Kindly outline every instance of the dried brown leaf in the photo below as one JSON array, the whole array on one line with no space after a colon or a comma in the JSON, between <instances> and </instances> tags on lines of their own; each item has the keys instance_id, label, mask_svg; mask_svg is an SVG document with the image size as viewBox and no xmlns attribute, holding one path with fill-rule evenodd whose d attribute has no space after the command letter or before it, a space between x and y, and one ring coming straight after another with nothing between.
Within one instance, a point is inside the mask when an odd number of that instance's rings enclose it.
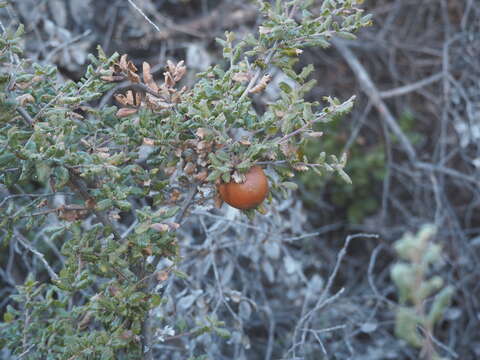
<instances>
[{"instance_id":1,"label":"dried brown leaf","mask_svg":"<svg viewBox=\"0 0 480 360\"><path fill-rule=\"evenodd\" d=\"M215 206L217 209L221 208L222 204L223 206L223 202L222 198L221 198L219 193L217 192L215 196L215 200L214 202Z\"/></svg>"},{"instance_id":2,"label":"dried brown leaf","mask_svg":"<svg viewBox=\"0 0 480 360\"><path fill-rule=\"evenodd\" d=\"M285 156L291 158L294 154L296 157L298 150L299 149L295 146L291 144L287 143L283 143L280 145L280 149Z\"/></svg>"},{"instance_id":3,"label":"dried brown leaf","mask_svg":"<svg viewBox=\"0 0 480 360\"><path fill-rule=\"evenodd\" d=\"M134 96L132 91L130 90L129 89L126 93L126 97L127 103L128 105L132 105L133 107L134 103Z\"/></svg>"},{"instance_id":4,"label":"dried brown leaf","mask_svg":"<svg viewBox=\"0 0 480 360\"><path fill-rule=\"evenodd\" d=\"M168 224L160 223L153 223L155 224L151 224L150 227L152 229L159 232L166 232L170 230L170 226L169 228Z\"/></svg>"},{"instance_id":5,"label":"dried brown leaf","mask_svg":"<svg viewBox=\"0 0 480 360\"><path fill-rule=\"evenodd\" d=\"M195 175L194 176L195 180L201 182L205 181L208 176L208 172L205 170L203 170Z\"/></svg>"},{"instance_id":6,"label":"dried brown leaf","mask_svg":"<svg viewBox=\"0 0 480 360\"><path fill-rule=\"evenodd\" d=\"M29 103L33 103L35 102L35 98L30 94L26 93L28 94L19 95L21 96L16 97L16 101L22 106L24 106Z\"/></svg>"},{"instance_id":7,"label":"dried brown leaf","mask_svg":"<svg viewBox=\"0 0 480 360\"><path fill-rule=\"evenodd\" d=\"M119 82L124 80L125 78L124 76L118 75L109 75L107 76L100 76L101 80L108 82Z\"/></svg>"},{"instance_id":8,"label":"dried brown leaf","mask_svg":"<svg viewBox=\"0 0 480 360\"><path fill-rule=\"evenodd\" d=\"M196 133L195 131L196 136L200 138L200 139L204 139L206 135L208 135L210 131L208 129L204 128L197 128Z\"/></svg>"},{"instance_id":9,"label":"dried brown leaf","mask_svg":"<svg viewBox=\"0 0 480 360\"><path fill-rule=\"evenodd\" d=\"M143 140L143 144L146 145L150 146L154 146L155 142L153 139L144 137Z\"/></svg>"},{"instance_id":10,"label":"dried brown leaf","mask_svg":"<svg viewBox=\"0 0 480 360\"><path fill-rule=\"evenodd\" d=\"M140 79L141 80L139 75L132 71L128 71L127 76L130 81L136 83L140 83Z\"/></svg>"},{"instance_id":11,"label":"dried brown leaf","mask_svg":"<svg viewBox=\"0 0 480 360\"><path fill-rule=\"evenodd\" d=\"M138 71L137 67L132 63L134 62L128 61L127 67L129 71L136 73Z\"/></svg>"},{"instance_id":12,"label":"dried brown leaf","mask_svg":"<svg viewBox=\"0 0 480 360\"><path fill-rule=\"evenodd\" d=\"M165 270L163 271L159 271L161 272L156 273L156 277L157 281L161 281L162 282L167 280L169 276L169 271Z\"/></svg>"},{"instance_id":13,"label":"dried brown leaf","mask_svg":"<svg viewBox=\"0 0 480 360\"><path fill-rule=\"evenodd\" d=\"M173 202L177 202L180 198L181 196L181 192L179 190L175 189L172 192L170 200Z\"/></svg>"},{"instance_id":14,"label":"dried brown leaf","mask_svg":"<svg viewBox=\"0 0 480 360\"><path fill-rule=\"evenodd\" d=\"M142 93L138 92L136 92L135 95L135 106L137 106L137 107L141 105L142 101Z\"/></svg>"},{"instance_id":15,"label":"dried brown leaf","mask_svg":"<svg viewBox=\"0 0 480 360\"><path fill-rule=\"evenodd\" d=\"M158 92L159 88L157 84L155 82L151 73L151 68L148 62L143 62L143 78L145 83L149 88L155 92Z\"/></svg>"},{"instance_id":16,"label":"dried brown leaf","mask_svg":"<svg viewBox=\"0 0 480 360\"><path fill-rule=\"evenodd\" d=\"M239 73L235 73L232 77L233 80L237 82L241 82L241 83L250 81L250 80L252 76L249 72L237 72Z\"/></svg>"},{"instance_id":17,"label":"dried brown leaf","mask_svg":"<svg viewBox=\"0 0 480 360\"><path fill-rule=\"evenodd\" d=\"M185 165L184 170L184 172L188 175L195 173L196 169L195 165L193 163L189 162Z\"/></svg>"},{"instance_id":18,"label":"dried brown leaf","mask_svg":"<svg viewBox=\"0 0 480 360\"><path fill-rule=\"evenodd\" d=\"M127 54L123 54L120 59L119 64L120 69L124 72L126 72L128 71Z\"/></svg>"},{"instance_id":19,"label":"dried brown leaf","mask_svg":"<svg viewBox=\"0 0 480 360\"><path fill-rule=\"evenodd\" d=\"M122 108L117 111L116 116L119 118L123 118L134 114L137 113L138 110L137 109L127 108Z\"/></svg>"},{"instance_id":20,"label":"dried brown leaf","mask_svg":"<svg viewBox=\"0 0 480 360\"><path fill-rule=\"evenodd\" d=\"M232 176L232 180L233 179L235 183L244 183L246 180L246 175L239 172L235 171L234 172Z\"/></svg>"},{"instance_id":21,"label":"dried brown leaf","mask_svg":"<svg viewBox=\"0 0 480 360\"><path fill-rule=\"evenodd\" d=\"M123 106L128 106L128 99L122 94L115 94L114 96L115 100Z\"/></svg>"},{"instance_id":22,"label":"dried brown leaf","mask_svg":"<svg viewBox=\"0 0 480 360\"><path fill-rule=\"evenodd\" d=\"M264 91L268 84L272 79L272 76L268 74L265 74L259 82L259 83L252 88L249 92L252 93L259 93Z\"/></svg>"},{"instance_id":23,"label":"dried brown leaf","mask_svg":"<svg viewBox=\"0 0 480 360\"><path fill-rule=\"evenodd\" d=\"M175 81L172 74L169 72L164 72L164 78L165 86L169 88L173 87L175 85Z\"/></svg>"},{"instance_id":24,"label":"dried brown leaf","mask_svg":"<svg viewBox=\"0 0 480 360\"><path fill-rule=\"evenodd\" d=\"M309 168L309 167L302 163L292 164L293 169L297 170L298 171L303 171L303 172L308 170Z\"/></svg>"}]
</instances>

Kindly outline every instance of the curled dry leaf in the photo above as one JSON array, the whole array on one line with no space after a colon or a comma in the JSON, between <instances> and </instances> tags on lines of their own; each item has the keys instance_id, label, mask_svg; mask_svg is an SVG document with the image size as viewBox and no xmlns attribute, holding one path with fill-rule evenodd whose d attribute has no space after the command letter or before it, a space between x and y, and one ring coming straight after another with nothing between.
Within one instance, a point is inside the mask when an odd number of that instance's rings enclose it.
<instances>
[{"instance_id":1,"label":"curled dry leaf","mask_svg":"<svg viewBox=\"0 0 480 360\"><path fill-rule=\"evenodd\" d=\"M142 253L146 256L151 256L153 254L153 250L152 250L151 246L147 246L142 249Z\"/></svg>"},{"instance_id":2,"label":"curled dry leaf","mask_svg":"<svg viewBox=\"0 0 480 360\"><path fill-rule=\"evenodd\" d=\"M223 201L219 193L216 193L214 202L215 208L219 209L223 205Z\"/></svg>"},{"instance_id":3,"label":"curled dry leaf","mask_svg":"<svg viewBox=\"0 0 480 360\"><path fill-rule=\"evenodd\" d=\"M295 169L297 171L306 171L310 168L308 166L302 163L292 164L293 169Z\"/></svg>"},{"instance_id":4,"label":"curled dry leaf","mask_svg":"<svg viewBox=\"0 0 480 360\"><path fill-rule=\"evenodd\" d=\"M252 93L258 93L263 92L269 83L272 79L272 76L268 74L265 74L259 82L259 83L252 88L249 92Z\"/></svg>"},{"instance_id":5,"label":"curled dry leaf","mask_svg":"<svg viewBox=\"0 0 480 360\"><path fill-rule=\"evenodd\" d=\"M123 332L120 336L123 340L127 340L132 339L134 334L133 333L131 330L127 330Z\"/></svg>"},{"instance_id":6,"label":"curled dry leaf","mask_svg":"<svg viewBox=\"0 0 480 360\"><path fill-rule=\"evenodd\" d=\"M79 330L83 330L87 328L93 318L93 314L94 315L92 311L88 311L83 317L78 324L78 328Z\"/></svg>"},{"instance_id":7,"label":"curled dry leaf","mask_svg":"<svg viewBox=\"0 0 480 360\"><path fill-rule=\"evenodd\" d=\"M107 75L105 76L101 76L100 79L106 82L119 82L124 80L125 78L124 76L118 75Z\"/></svg>"},{"instance_id":8,"label":"curled dry leaf","mask_svg":"<svg viewBox=\"0 0 480 360\"><path fill-rule=\"evenodd\" d=\"M29 103L33 103L35 102L35 98L30 94L26 93L28 94L19 95L21 96L16 97L16 101L20 104L18 105L24 106Z\"/></svg>"},{"instance_id":9,"label":"curled dry leaf","mask_svg":"<svg viewBox=\"0 0 480 360\"><path fill-rule=\"evenodd\" d=\"M98 153L97 151L97 155L101 158L104 159L108 159L110 156L111 155L107 152L103 152L99 151Z\"/></svg>"},{"instance_id":10,"label":"curled dry leaf","mask_svg":"<svg viewBox=\"0 0 480 360\"><path fill-rule=\"evenodd\" d=\"M122 94L115 94L114 97L117 102L123 106L129 106L127 98Z\"/></svg>"},{"instance_id":11,"label":"curled dry leaf","mask_svg":"<svg viewBox=\"0 0 480 360\"><path fill-rule=\"evenodd\" d=\"M174 82L175 83L181 80L185 74L186 72L186 66L184 66L184 62L183 60L176 64L169 60L167 60L167 64L166 69L168 74L169 73L171 77Z\"/></svg>"},{"instance_id":12,"label":"curled dry leaf","mask_svg":"<svg viewBox=\"0 0 480 360\"><path fill-rule=\"evenodd\" d=\"M244 183L246 179L246 178L245 174L240 173L236 171L235 170L232 176L232 177L235 183L239 184L240 183Z\"/></svg>"},{"instance_id":13,"label":"curled dry leaf","mask_svg":"<svg viewBox=\"0 0 480 360\"><path fill-rule=\"evenodd\" d=\"M146 94L146 100L147 106L152 109L157 110L159 110L171 108L175 105L174 104L163 101L160 99L150 94Z\"/></svg>"},{"instance_id":14,"label":"curled dry leaf","mask_svg":"<svg viewBox=\"0 0 480 360\"><path fill-rule=\"evenodd\" d=\"M201 182L205 181L208 176L208 172L205 170L203 170L195 175L194 176L195 180Z\"/></svg>"},{"instance_id":15,"label":"curled dry leaf","mask_svg":"<svg viewBox=\"0 0 480 360\"><path fill-rule=\"evenodd\" d=\"M165 72L164 75L164 81L166 87L171 88L175 86L175 81L172 74L169 72Z\"/></svg>"},{"instance_id":16,"label":"curled dry leaf","mask_svg":"<svg viewBox=\"0 0 480 360\"><path fill-rule=\"evenodd\" d=\"M204 139L210 132L211 131L205 128L198 128L195 133L197 137L201 138L199 139Z\"/></svg>"},{"instance_id":17,"label":"curled dry leaf","mask_svg":"<svg viewBox=\"0 0 480 360\"><path fill-rule=\"evenodd\" d=\"M155 142L153 139L144 137L143 140L143 144L149 146L154 146Z\"/></svg>"},{"instance_id":18,"label":"curled dry leaf","mask_svg":"<svg viewBox=\"0 0 480 360\"><path fill-rule=\"evenodd\" d=\"M42 76L38 75L36 76L34 76L30 81L24 82L18 82L14 84L13 88L16 89L24 90L30 87L31 87L32 84L42 81Z\"/></svg>"},{"instance_id":19,"label":"curled dry leaf","mask_svg":"<svg viewBox=\"0 0 480 360\"><path fill-rule=\"evenodd\" d=\"M174 174L176 169L174 166L168 166L170 167L166 167L165 166L164 171L167 176L170 176Z\"/></svg>"},{"instance_id":20,"label":"curled dry leaf","mask_svg":"<svg viewBox=\"0 0 480 360\"><path fill-rule=\"evenodd\" d=\"M181 225L175 222L170 222L172 223L168 223L168 225L172 231L177 230L180 226Z\"/></svg>"},{"instance_id":21,"label":"curled dry leaf","mask_svg":"<svg viewBox=\"0 0 480 360\"><path fill-rule=\"evenodd\" d=\"M58 217L63 220L70 221L74 221L83 219L88 215L89 211L89 210L82 206L76 205L65 205L58 209Z\"/></svg>"},{"instance_id":22,"label":"curled dry leaf","mask_svg":"<svg viewBox=\"0 0 480 360\"><path fill-rule=\"evenodd\" d=\"M295 146L289 143L283 143L280 145L280 149L285 156L289 158L296 157L298 153L298 147Z\"/></svg>"},{"instance_id":23,"label":"curled dry leaf","mask_svg":"<svg viewBox=\"0 0 480 360\"><path fill-rule=\"evenodd\" d=\"M169 271L167 270L163 270L165 271L161 271L157 273L156 272L156 277L157 281L163 282L167 280L169 276Z\"/></svg>"},{"instance_id":24,"label":"curled dry leaf","mask_svg":"<svg viewBox=\"0 0 480 360\"><path fill-rule=\"evenodd\" d=\"M305 134L307 137L316 138L323 136L323 132L317 132L311 131L313 132L306 132Z\"/></svg>"},{"instance_id":25,"label":"curled dry leaf","mask_svg":"<svg viewBox=\"0 0 480 360\"><path fill-rule=\"evenodd\" d=\"M119 212L117 210L113 210L108 213L108 217L112 220L120 220L120 217L121 219Z\"/></svg>"},{"instance_id":26,"label":"curled dry leaf","mask_svg":"<svg viewBox=\"0 0 480 360\"><path fill-rule=\"evenodd\" d=\"M46 199L44 199L40 201L36 206L36 208L39 208L47 206L48 202L48 200Z\"/></svg>"},{"instance_id":27,"label":"curled dry leaf","mask_svg":"<svg viewBox=\"0 0 480 360\"><path fill-rule=\"evenodd\" d=\"M83 120L86 118L80 114L76 112L72 111L71 112L67 112L67 115L78 120Z\"/></svg>"},{"instance_id":28,"label":"curled dry leaf","mask_svg":"<svg viewBox=\"0 0 480 360\"><path fill-rule=\"evenodd\" d=\"M168 224L160 223L153 223L155 224L151 224L150 227L152 229L159 232L166 232L170 230L170 228Z\"/></svg>"},{"instance_id":29,"label":"curled dry leaf","mask_svg":"<svg viewBox=\"0 0 480 360\"><path fill-rule=\"evenodd\" d=\"M271 27L259 26L259 33L262 34L267 34L273 31L273 29Z\"/></svg>"},{"instance_id":30,"label":"curled dry leaf","mask_svg":"<svg viewBox=\"0 0 480 360\"><path fill-rule=\"evenodd\" d=\"M195 165L191 162L188 162L184 168L184 172L188 175L189 175L193 174L196 170L196 169Z\"/></svg>"},{"instance_id":31,"label":"curled dry leaf","mask_svg":"<svg viewBox=\"0 0 480 360\"><path fill-rule=\"evenodd\" d=\"M232 80L243 83L243 82L247 82L251 80L252 76L249 72L237 72L239 73L235 73L232 77Z\"/></svg>"},{"instance_id":32,"label":"curled dry leaf","mask_svg":"<svg viewBox=\"0 0 480 360\"><path fill-rule=\"evenodd\" d=\"M145 83L149 88L155 92L158 92L159 89L153 78L152 74L151 73L151 68L149 63L145 62L143 62L143 78Z\"/></svg>"},{"instance_id":33,"label":"curled dry leaf","mask_svg":"<svg viewBox=\"0 0 480 360\"><path fill-rule=\"evenodd\" d=\"M123 118L134 114L137 113L138 110L137 109L127 108L122 108L117 111L116 116L119 118Z\"/></svg>"},{"instance_id":34,"label":"curled dry leaf","mask_svg":"<svg viewBox=\"0 0 480 360\"><path fill-rule=\"evenodd\" d=\"M175 189L172 192L170 201L171 200L173 202L177 202L179 200L181 196L181 192L179 190Z\"/></svg>"},{"instance_id":35,"label":"curled dry leaf","mask_svg":"<svg viewBox=\"0 0 480 360\"><path fill-rule=\"evenodd\" d=\"M129 89L126 93L127 106L128 105L134 106L135 105L134 100L134 96L132 91L130 90Z\"/></svg>"},{"instance_id":36,"label":"curled dry leaf","mask_svg":"<svg viewBox=\"0 0 480 360\"><path fill-rule=\"evenodd\" d=\"M142 102L142 97L143 97L141 92L136 92L135 95L135 104L136 106L140 106Z\"/></svg>"},{"instance_id":37,"label":"curled dry leaf","mask_svg":"<svg viewBox=\"0 0 480 360\"><path fill-rule=\"evenodd\" d=\"M85 207L89 209L94 209L96 205L96 201L92 198L90 198L85 201Z\"/></svg>"},{"instance_id":38,"label":"curled dry leaf","mask_svg":"<svg viewBox=\"0 0 480 360\"><path fill-rule=\"evenodd\" d=\"M110 296L115 296L119 295L120 291L119 288L114 285L110 285L108 289L110 294L112 295Z\"/></svg>"},{"instance_id":39,"label":"curled dry leaf","mask_svg":"<svg viewBox=\"0 0 480 360\"><path fill-rule=\"evenodd\" d=\"M138 70L136 66L130 61L128 61L127 66L128 70L134 73L136 73Z\"/></svg>"},{"instance_id":40,"label":"curled dry leaf","mask_svg":"<svg viewBox=\"0 0 480 360\"><path fill-rule=\"evenodd\" d=\"M122 71L127 72L128 70L127 58L128 56L127 54L123 54L120 59L119 64L118 64L121 70Z\"/></svg>"}]
</instances>

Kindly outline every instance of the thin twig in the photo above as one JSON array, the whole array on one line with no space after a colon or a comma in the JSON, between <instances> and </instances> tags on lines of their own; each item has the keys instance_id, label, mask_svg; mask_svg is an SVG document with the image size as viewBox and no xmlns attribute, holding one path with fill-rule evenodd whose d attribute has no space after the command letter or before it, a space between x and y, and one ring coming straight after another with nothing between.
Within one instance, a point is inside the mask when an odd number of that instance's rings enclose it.
<instances>
[{"instance_id":1,"label":"thin twig","mask_svg":"<svg viewBox=\"0 0 480 360\"><path fill-rule=\"evenodd\" d=\"M26 122L28 126L29 124L30 126L34 124L34 120L32 118L24 108L20 106L18 106L17 105L16 110L22 117Z\"/></svg>"},{"instance_id":2,"label":"thin twig","mask_svg":"<svg viewBox=\"0 0 480 360\"><path fill-rule=\"evenodd\" d=\"M51 279L56 281L60 278L58 276L45 259L44 255L35 249L29 242L19 231L16 230L14 231L18 241L27 249L31 252L38 257L45 267L50 276Z\"/></svg>"},{"instance_id":3,"label":"thin twig","mask_svg":"<svg viewBox=\"0 0 480 360\"><path fill-rule=\"evenodd\" d=\"M320 295L318 300L315 306L300 319L296 326L294 331L292 347L288 350L287 356L292 350L295 357L295 349L296 347L295 342L297 337L300 330L304 325L308 323L313 314L327 305L333 301L337 298L342 294L344 290L343 288L339 291L333 296L327 299L328 294L329 294L341 264L351 240L362 237L365 238L378 238L380 235L374 234L359 233L347 236L344 245L338 254L335 266L327 281L327 284ZM306 333L302 333L302 339L300 344L304 343L306 339Z\"/></svg>"},{"instance_id":4,"label":"thin twig","mask_svg":"<svg viewBox=\"0 0 480 360\"><path fill-rule=\"evenodd\" d=\"M128 1L144 18L148 22L154 27L157 32L161 32L160 28L151 20L148 17L133 1L134 0L128 0Z\"/></svg>"},{"instance_id":5,"label":"thin twig","mask_svg":"<svg viewBox=\"0 0 480 360\"><path fill-rule=\"evenodd\" d=\"M142 323L142 348L144 355L144 360L153 360L153 334L152 330L151 317L148 311ZM192 205L194 198L198 191L197 184L192 184L190 190L183 203L180 210L175 219L175 222L180 224L183 220L186 215L188 208ZM155 257L152 262L153 269L156 270L156 268L161 259L160 255ZM154 287L155 283L155 278L152 276L147 287L149 291Z\"/></svg>"},{"instance_id":6,"label":"thin twig","mask_svg":"<svg viewBox=\"0 0 480 360\"><path fill-rule=\"evenodd\" d=\"M69 181L73 189L80 194L84 201L92 201L93 199L89 193L86 187L83 183L83 180L71 169L69 169L70 178ZM110 228L116 240L121 240L121 236L107 216L103 212L93 209L94 213L100 222L106 227Z\"/></svg>"},{"instance_id":7,"label":"thin twig","mask_svg":"<svg viewBox=\"0 0 480 360\"><path fill-rule=\"evenodd\" d=\"M64 49L78 41L87 36L90 35L91 31L92 30L88 29L81 34L60 45L51 51L46 57L44 61L44 62L48 64L53 56L58 52Z\"/></svg>"},{"instance_id":8,"label":"thin twig","mask_svg":"<svg viewBox=\"0 0 480 360\"><path fill-rule=\"evenodd\" d=\"M444 75L443 73L438 73L431 76L416 82L403 86L389 90L383 91L379 93L380 97L383 99L398 96L404 95L436 82L442 79Z\"/></svg>"},{"instance_id":9,"label":"thin twig","mask_svg":"<svg viewBox=\"0 0 480 360\"><path fill-rule=\"evenodd\" d=\"M380 92L377 89L363 65L360 62L356 56L343 41L333 40L333 43L355 74L361 86L388 126L398 139L411 162L413 162L416 158L416 153L414 148L410 141L403 132L390 111L381 98Z\"/></svg>"}]
</instances>

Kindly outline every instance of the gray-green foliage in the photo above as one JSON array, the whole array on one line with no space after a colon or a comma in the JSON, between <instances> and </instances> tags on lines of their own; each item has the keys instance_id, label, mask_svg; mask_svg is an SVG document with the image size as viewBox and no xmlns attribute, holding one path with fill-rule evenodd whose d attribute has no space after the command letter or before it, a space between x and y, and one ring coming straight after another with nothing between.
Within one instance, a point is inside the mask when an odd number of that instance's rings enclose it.
<instances>
[{"instance_id":1,"label":"gray-green foliage","mask_svg":"<svg viewBox=\"0 0 480 360\"><path fill-rule=\"evenodd\" d=\"M119 68L119 55L106 56L100 48L97 57L91 56L85 76L78 82L58 82L55 67L32 64L24 58L18 44L22 29L3 33L0 39L0 109L0 183L13 195L0 202L2 246L7 247L20 237L29 249L28 241L40 233L60 247L64 261L47 264L50 280L42 282L31 275L17 290L0 326L1 343L15 354L30 359L138 359L155 344L148 343L148 311L162 303L161 294L155 292L156 266L161 259L178 260L178 252L175 231L194 195L199 182L211 187L221 178L225 181L246 171L256 162L263 161L278 165L279 184L290 189L290 183L282 181L294 170L306 170L312 166L306 157L300 155L305 135L311 132L313 124L337 119L353 107L353 98L344 102L326 97L326 104L305 101L303 97L315 84L307 78L313 70L311 65L297 72L294 66L304 46L327 46L331 36L353 37L352 32L371 22L356 6L358 1L328 1L317 7L310 1L278 1L273 5L261 1L261 10L265 19L257 35L238 40L230 32L221 40L227 65L208 68L193 88L160 108L153 109L139 102L131 116L120 116L116 106L97 108L90 105L114 86L109 80ZM252 97L268 84L266 72L271 65L278 67L297 84L294 88L285 83L280 84L280 98L260 114L253 109ZM323 155L312 168L337 173L349 180L343 169L347 158ZM222 337L229 336L222 322L206 319L189 333L193 337L210 330ZM63 204L55 205L52 196L64 193ZM142 156L141 146L150 145L148 156ZM239 140L236 136L241 130L247 135ZM172 179L166 169L173 169L176 176ZM166 277L174 270L162 269Z\"/></svg>"},{"instance_id":2,"label":"gray-green foliage","mask_svg":"<svg viewBox=\"0 0 480 360\"><path fill-rule=\"evenodd\" d=\"M450 305L451 299L454 294L454 288L450 285L444 286L444 280L439 276L430 276L430 272L437 266L441 265L441 247L432 241L436 231L434 225L424 225L417 234L406 233L402 238L395 242L395 249L401 261L394 264L391 270L391 276L398 290L399 306L396 312L395 327L395 332L397 336L415 347L430 347L434 354L434 359L441 359L435 351L428 336L432 336L435 325L442 320L445 311ZM418 326L423 329L424 334L419 333Z\"/></svg>"}]
</instances>

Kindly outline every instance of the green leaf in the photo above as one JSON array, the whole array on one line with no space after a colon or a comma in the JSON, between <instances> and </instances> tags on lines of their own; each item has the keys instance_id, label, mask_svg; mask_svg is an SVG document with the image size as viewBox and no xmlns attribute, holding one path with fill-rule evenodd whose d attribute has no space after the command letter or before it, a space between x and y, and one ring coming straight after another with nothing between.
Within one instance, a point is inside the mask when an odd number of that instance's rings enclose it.
<instances>
[{"instance_id":1,"label":"green leaf","mask_svg":"<svg viewBox=\"0 0 480 360\"><path fill-rule=\"evenodd\" d=\"M293 190L294 191L298 189L298 185L296 183L292 182L282 182L281 185L282 186L290 190Z\"/></svg>"},{"instance_id":2,"label":"green leaf","mask_svg":"<svg viewBox=\"0 0 480 360\"><path fill-rule=\"evenodd\" d=\"M17 29L14 36L16 37L20 37L23 36L25 31L24 26L23 24L20 24ZM2 3L0 3L0 7L5 7L1 5L3 4Z\"/></svg>"},{"instance_id":3,"label":"green leaf","mask_svg":"<svg viewBox=\"0 0 480 360\"><path fill-rule=\"evenodd\" d=\"M69 179L69 173L67 169L62 166L58 166L53 169L52 175L55 177L55 186L57 190L62 188L68 183Z\"/></svg>"},{"instance_id":4,"label":"green leaf","mask_svg":"<svg viewBox=\"0 0 480 360\"><path fill-rule=\"evenodd\" d=\"M176 269L174 269L173 268L172 273L181 279L186 280L188 279L188 274L186 274L186 273Z\"/></svg>"},{"instance_id":5,"label":"green leaf","mask_svg":"<svg viewBox=\"0 0 480 360\"><path fill-rule=\"evenodd\" d=\"M8 153L4 153L6 154L0 155L0 168L5 166L6 167L11 167L13 164L13 162L16 157L14 154Z\"/></svg>"},{"instance_id":6,"label":"green leaf","mask_svg":"<svg viewBox=\"0 0 480 360\"><path fill-rule=\"evenodd\" d=\"M96 208L99 211L104 211L112 207L113 203L114 202L110 199L103 199L97 203Z\"/></svg>"},{"instance_id":7,"label":"green leaf","mask_svg":"<svg viewBox=\"0 0 480 360\"><path fill-rule=\"evenodd\" d=\"M157 294L153 294L151 297L151 308L152 308L156 307L160 305L162 301L162 297L161 296Z\"/></svg>"},{"instance_id":8,"label":"green leaf","mask_svg":"<svg viewBox=\"0 0 480 360\"><path fill-rule=\"evenodd\" d=\"M218 179L222 174L222 172L217 170L213 170L206 179L207 182L212 182Z\"/></svg>"},{"instance_id":9,"label":"green leaf","mask_svg":"<svg viewBox=\"0 0 480 360\"><path fill-rule=\"evenodd\" d=\"M344 181L348 184L352 184L352 181L349 175L341 168L336 168L337 172Z\"/></svg>"},{"instance_id":10,"label":"green leaf","mask_svg":"<svg viewBox=\"0 0 480 360\"><path fill-rule=\"evenodd\" d=\"M132 205L129 201L123 200L119 201L116 201L115 204L119 209L123 211L127 211L131 210L132 206Z\"/></svg>"},{"instance_id":11,"label":"green leaf","mask_svg":"<svg viewBox=\"0 0 480 360\"><path fill-rule=\"evenodd\" d=\"M7 323L12 322L15 318L15 317L12 313L8 312L5 312L3 318L4 322Z\"/></svg>"},{"instance_id":12,"label":"green leaf","mask_svg":"<svg viewBox=\"0 0 480 360\"><path fill-rule=\"evenodd\" d=\"M50 176L51 172L51 167L44 161L40 161L36 163L36 169L37 177L40 182L45 183L47 182Z\"/></svg>"},{"instance_id":13,"label":"green leaf","mask_svg":"<svg viewBox=\"0 0 480 360\"><path fill-rule=\"evenodd\" d=\"M436 295L434 300L430 311L428 315L428 320L432 327L443 317L446 309L450 306L451 300L455 292L454 288L451 286L447 286Z\"/></svg>"},{"instance_id":14,"label":"green leaf","mask_svg":"<svg viewBox=\"0 0 480 360\"><path fill-rule=\"evenodd\" d=\"M224 183L229 183L231 178L231 177L230 173L227 172L222 174L222 179Z\"/></svg>"},{"instance_id":15,"label":"green leaf","mask_svg":"<svg viewBox=\"0 0 480 360\"><path fill-rule=\"evenodd\" d=\"M411 310L400 306L396 313L395 326L395 335L400 338L406 341L411 345L415 347L420 348L423 343L423 339L419 334L417 330L417 324L421 323L421 319Z\"/></svg>"},{"instance_id":16,"label":"green leaf","mask_svg":"<svg viewBox=\"0 0 480 360\"><path fill-rule=\"evenodd\" d=\"M291 86L286 83L282 81L282 82L279 83L279 86L282 91L288 94L289 94L293 91L292 90Z\"/></svg>"},{"instance_id":17,"label":"green leaf","mask_svg":"<svg viewBox=\"0 0 480 360\"><path fill-rule=\"evenodd\" d=\"M149 223L143 223L139 225L135 228L135 233L138 234L142 234L149 230L151 224Z\"/></svg>"},{"instance_id":18,"label":"green leaf","mask_svg":"<svg viewBox=\"0 0 480 360\"><path fill-rule=\"evenodd\" d=\"M214 330L216 334L225 339L229 339L231 337L231 333L227 329L221 328L215 328Z\"/></svg>"},{"instance_id":19,"label":"green leaf","mask_svg":"<svg viewBox=\"0 0 480 360\"><path fill-rule=\"evenodd\" d=\"M348 40L355 40L358 38L355 35L349 32L341 31L340 31L336 33L336 34L341 37Z\"/></svg>"}]
</instances>

